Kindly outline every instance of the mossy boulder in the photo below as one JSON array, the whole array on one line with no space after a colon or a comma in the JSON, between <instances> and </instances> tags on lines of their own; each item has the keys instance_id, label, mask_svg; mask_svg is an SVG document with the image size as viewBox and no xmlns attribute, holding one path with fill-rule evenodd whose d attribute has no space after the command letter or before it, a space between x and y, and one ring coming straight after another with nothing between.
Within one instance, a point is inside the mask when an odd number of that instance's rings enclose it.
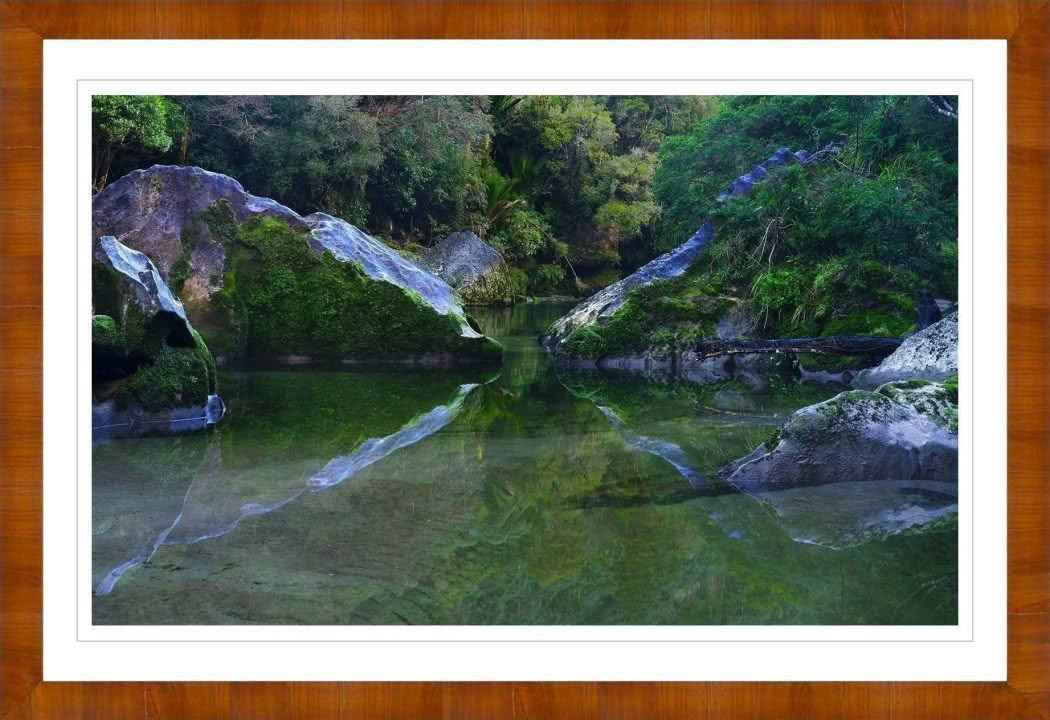
<instances>
[{"instance_id":1,"label":"mossy boulder","mask_svg":"<svg viewBox=\"0 0 1050 720\"><path fill-rule=\"evenodd\" d=\"M509 305L514 303L516 297L523 297L527 290L527 278L523 272L506 264L501 253L487 244L471 231L461 231L452 234L423 253L420 263L445 281L458 292L467 305Z\"/></svg>"},{"instance_id":2,"label":"mossy boulder","mask_svg":"<svg viewBox=\"0 0 1050 720\"><path fill-rule=\"evenodd\" d=\"M958 313L954 310L941 320L905 339L901 346L881 362L877 367L861 371L853 380L853 387L872 389L889 382L918 378L929 380L942 381L958 373Z\"/></svg>"},{"instance_id":3,"label":"mossy boulder","mask_svg":"<svg viewBox=\"0 0 1050 720\"><path fill-rule=\"evenodd\" d=\"M123 245L110 236L104 236L96 243L93 254L93 305L95 314L92 319L93 378L93 426L108 435L131 434L199 429L220 420L222 404L216 395L217 383L215 361L205 342L189 323L182 305L171 293L155 266L146 255Z\"/></svg>"},{"instance_id":4,"label":"mossy boulder","mask_svg":"<svg viewBox=\"0 0 1050 720\"><path fill-rule=\"evenodd\" d=\"M93 200L93 228L96 235L109 234L155 258L161 277L171 280L185 305L186 314L221 359L235 361L258 358L283 362L389 362L437 365L464 363L498 364L503 354L500 345L472 328L452 288L445 281L345 221L319 212L303 217L275 201L251 195L234 179L194 167L156 166L128 174L99 193Z\"/></svg>"},{"instance_id":5,"label":"mossy boulder","mask_svg":"<svg viewBox=\"0 0 1050 720\"><path fill-rule=\"evenodd\" d=\"M872 392L861 390L846 391L824 402L800 409L749 456L729 465L724 473L732 485L748 490L766 490L849 481L918 481L957 482L958 444L958 413L956 388L952 384L913 380L887 384Z\"/></svg>"}]
</instances>

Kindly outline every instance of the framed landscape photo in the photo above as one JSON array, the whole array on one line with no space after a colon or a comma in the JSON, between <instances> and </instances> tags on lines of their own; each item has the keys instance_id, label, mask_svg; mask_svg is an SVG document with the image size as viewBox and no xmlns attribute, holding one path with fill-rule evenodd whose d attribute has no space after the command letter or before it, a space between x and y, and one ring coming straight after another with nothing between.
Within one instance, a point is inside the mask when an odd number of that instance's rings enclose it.
<instances>
[{"instance_id":1,"label":"framed landscape photo","mask_svg":"<svg viewBox=\"0 0 1050 720\"><path fill-rule=\"evenodd\" d=\"M559 3L63 4L5 2L3 12L3 474L3 717L1045 717L1050 713L1047 526L1047 9L1044 3L924 4Z\"/></svg>"}]
</instances>

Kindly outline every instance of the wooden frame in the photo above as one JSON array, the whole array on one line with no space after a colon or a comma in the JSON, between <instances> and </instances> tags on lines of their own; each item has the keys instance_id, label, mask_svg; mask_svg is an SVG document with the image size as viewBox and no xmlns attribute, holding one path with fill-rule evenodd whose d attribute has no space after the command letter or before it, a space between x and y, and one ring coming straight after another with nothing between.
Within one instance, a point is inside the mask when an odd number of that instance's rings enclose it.
<instances>
[{"instance_id":1,"label":"wooden frame","mask_svg":"<svg viewBox=\"0 0 1050 720\"><path fill-rule=\"evenodd\" d=\"M0 0L0 178L0 532L0 658L0 718L431 718L751 718L1050 718L1050 424L1050 215L1046 205L1050 192L1050 51L1047 40L1050 16L1045 0L658 0L474 0L424 2L420 0ZM42 481L41 400L42 362L42 40L46 38L289 38L1008 38L1009 361L1008 682L992 683L55 683L42 683L41 584Z\"/></svg>"}]
</instances>

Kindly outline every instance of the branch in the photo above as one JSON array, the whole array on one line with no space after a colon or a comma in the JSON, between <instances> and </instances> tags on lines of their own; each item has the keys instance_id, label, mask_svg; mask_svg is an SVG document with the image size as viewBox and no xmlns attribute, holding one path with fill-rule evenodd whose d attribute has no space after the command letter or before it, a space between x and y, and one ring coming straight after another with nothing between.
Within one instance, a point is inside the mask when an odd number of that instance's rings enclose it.
<instances>
[{"instance_id":1,"label":"branch","mask_svg":"<svg viewBox=\"0 0 1050 720\"><path fill-rule=\"evenodd\" d=\"M925 96L926 99L937 112L942 115L953 119L958 120L958 115L954 108L945 100L941 97L939 102L932 97L934 96Z\"/></svg>"}]
</instances>

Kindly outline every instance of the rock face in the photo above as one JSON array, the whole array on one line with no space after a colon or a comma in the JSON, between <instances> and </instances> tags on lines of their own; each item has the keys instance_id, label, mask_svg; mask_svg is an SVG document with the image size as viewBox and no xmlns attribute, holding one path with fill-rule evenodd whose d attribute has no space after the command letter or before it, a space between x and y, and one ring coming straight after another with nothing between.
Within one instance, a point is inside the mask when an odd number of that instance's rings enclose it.
<instances>
[{"instance_id":1,"label":"rock face","mask_svg":"<svg viewBox=\"0 0 1050 720\"><path fill-rule=\"evenodd\" d=\"M686 270L691 263L713 239L714 233L713 223L708 219L689 240L677 248L656 258L629 276L609 286L578 304L568 313L553 324L543 339L544 346L556 351L560 344L578 329L607 319L623 306L631 289L678 276Z\"/></svg>"},{"instance_id":2,"label":"rock face","mask_svg":"<svg viewBox=\"0 0 1050 720\"><path fill-rule=\"evenodd\" d=\"M692 237L677 248L653 260L631 275L611 285L580 303L567 314L553 324L542 340L547 349L557 352L562 343L575 331L597 322L605 321L618 311L626 301L628 292L634 288L681 275L714 238L715 229L711 220L706 220ZM766 161L753 167L751 171L735 179L717 199L724 200L749 194L754 185L767 175L770 169L794 162L803 163L810 162L813 156L803 149L793 153L789 148L778 148Z\"/></svg>"},{"instance_id":3,"label":"rock face","mask_svg":"<svg viewBox=\"0 0 1050 720\"><path fill-rule=\"evenodd\" d=\"M442 242L427 250L421 263L456 290L467 304L478 305L512 305L517 296L524 296L526 289L526 279L523 273L506 264L501 253L485 243L474 232L461 231L450 235Z\"/></svg>"},{"instance_id":4,"label":"rock face","mask_svg":"<svg viewBox=\"0 0 1050 720\"><path fill-rule=\"evenodd\" d=\"M224 358L242 358L250 351L273 358L285 355L318 359L404 358L427 352L466 362L499 362L500 346L473 329L449 284L343 220L319 212L305 217L270 199L250 195L235 179L194 167L156 166L131 173L107 187L93 198L93 236L113 235L123 244L146 253L185 304L186 315Z\"/></svg>"},{"instance_id":5,"label":"rock face","mask_svg":"<svg viewBox=\"0 0 1050 720\"><path fill-rule=\"evenodd\" d=\"M931 380L944 380L958 372L958 315L956 311L923 330L907 338L900 347L882 361L877 367L863 370L853 379L853 387L870 389L892 381L916 378Z\"/></svg>"},{"instance_id":6,"label":"rock face","mask_svg":"<svg viewBox=\"0 0 1050 720\"><path fill-rule=\"evenodd\" d=\"M484 243L475 233L468 231L460 231L450 235L442 242L427 250L424 256L424 263L429 269L454 288L458 289L466 287L473 283L480 277L500 264L503 260L501 253Z\"/></svg>"},{"instance_id":7,"label":"rock face","mask_svg":"<svg viewBox=\"0 0 1050 720\"><path fill-rule=\"evenodd\" d=\"M797 411L774 436L749 456L729 465L724 472L731 484L745 490L770 490L848 481L918 481L957 482L958 444L957 431L957 401L952 386L924 381L889 383L874 392L858 390L846 391L829 400Z\"/></svg>"},{"instance_id":8,"label":"rock face","mask_svg":"<svg viewBox=\"0 0 1050 720\"><path fill-rule=\"evenodd\" d=\"M124 303L133 303L142 317L143 322L151 326L163 326L166 338L174 346L193 346L192 329L185 313L182 303L175 298L153 263L144 253L134 250L120 243L113 236L103 236L96 242L92 259L102 268L109 271L113 281L111 285L100 288L117 293Z\"/></svg>"},{"instance_id":9,"label":"rock face","mask_svg":"<svg viewBox=\"0 0 1050 720\"><path fill-rule=\"evenodd\" d=\"M92 320L93 376L93 429L96 439L114 436L201 429L220 421L226 408L216 392L216 373L214 360L207 346L188 321L182 304L173 296L156 267L144 254L123 245L110 235L98 239L93 251L93 303L95 314Z\"/></svg>"}]
</instances>

